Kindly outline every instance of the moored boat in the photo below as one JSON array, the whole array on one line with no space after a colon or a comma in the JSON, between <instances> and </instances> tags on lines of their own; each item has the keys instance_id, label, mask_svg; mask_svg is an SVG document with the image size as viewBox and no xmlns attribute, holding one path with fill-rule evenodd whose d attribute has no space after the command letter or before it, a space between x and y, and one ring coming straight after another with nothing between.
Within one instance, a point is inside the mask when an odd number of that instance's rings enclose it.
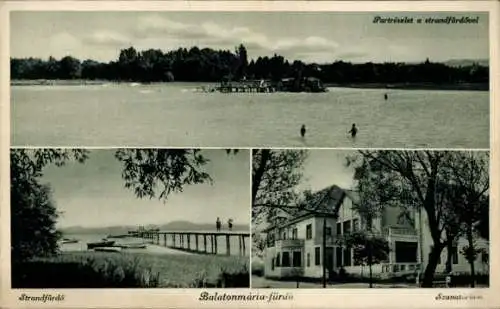
<instances>
[{"instance_id":1,"label":"moored boat","mask_svg":"<svg viewBox=\"0 0 500 309\"><path fill-rule=\"evenodd\" d=\"M87 244L87 248L90 249L98 248L103 247L110 247L114 245L115 243L115 241L110 241L104 240L100 242L88 243Z\"/></svg>"},{"instance_id":2,"label":"moored boat","mask_svg":"<svg viewBox=\"0 0 500 309\"><path fill-rule=\"evenodd\" d=\"M120 247L115 246L111 247L98 247L94 248L94 251L107 252L121 252L122 248Z\"/></svg>"},{"instance_id":3,"label":"moored boat","mask_svg":"<svg viewBox=\"0 0 500 309\"><path fill-rule=\"evenodd\" d=\"M64 238L60 241L62 245L63 244L67 244L74 243L78 243L79 241L78 239L74 239Z\"/></svg>"},{"instance_id":4,"label":"moored boat","mask_svg":"<svg viewBox=\"0 0 500 309\"><path fill-rule=\"evenodd\" d=\"M122 248L125 249L144 249L148 246L145 244L124 244L119 246Z\"/></svg>"}]
</instances>

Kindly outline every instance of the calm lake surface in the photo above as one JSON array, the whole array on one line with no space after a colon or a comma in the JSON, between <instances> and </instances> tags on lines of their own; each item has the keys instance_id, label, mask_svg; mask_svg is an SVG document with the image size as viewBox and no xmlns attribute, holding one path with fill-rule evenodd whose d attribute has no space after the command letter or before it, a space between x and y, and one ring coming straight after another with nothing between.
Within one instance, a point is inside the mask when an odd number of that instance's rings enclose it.
<instances>
[{"instance_id":1,"label":"calm lake surface","mask_svg":"<svg viewBox=\"0 0 500 309\"><path fill-rule=\"evenodd\" d=\"M328 93L274 93L270 94L240 93L229 94L196 92L196 84L173 83L152 85L118 84L75 86L11 86L11 144L15 146L139 146L207 147L363 147L398 148L402 147L463 148L489 148L489 92L477 91L442 91L330 88ZM359 129L358 135L354 141L346 133L355 122ZM307 126L306 138L302 139L298 133L302 124ZM385 102L383 94L388 93L389 99Z\"/></svg>"},{"instance_id":2,"label":"calm lake surface","mask_svg":"<svg viewBox=\"0 0 500 309\"><path fill-rule=\"evenodd\" d=\"M129 237L123 238L113 238L107 239L115 241L115 245L134 244L147 244L146 249L124 249L124 252L136 252L156 254L196 254L184 251L168 248L164 246L164 241L163 236L160 239L160 245L156 245L156 240L153 244L152 241L140 238ZM98 242L107 236L103 234L65 234L63 237L80 240L76 243L60 244L60 251L87 251L87 243ZM217 241L217 253L223 255L227 254L226 241L225 236L218 236ZM230 255L239 255L239 242L237 237L232 236L230 239ZM245 237L245 255L250 255L250 242L249 237ZM190 241L191 249L195 249L195 236L192 235ZM203 236L198 237L200 251L204 246ZM210 237L207 237L207 249L209 253L211 249L211 241ZM172 246L173 241L170 235L167 239L167 245ZM184 236L184 248L187 249L187 238ZM176 236L176 244L179 245L180 241L179 235Z\"/></svg>"}]
</instances>

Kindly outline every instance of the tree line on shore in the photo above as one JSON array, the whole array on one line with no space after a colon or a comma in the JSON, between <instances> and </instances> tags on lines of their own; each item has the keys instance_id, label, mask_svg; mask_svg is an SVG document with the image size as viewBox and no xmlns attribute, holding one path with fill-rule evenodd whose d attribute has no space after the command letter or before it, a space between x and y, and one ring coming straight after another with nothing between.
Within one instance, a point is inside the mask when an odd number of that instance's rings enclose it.
<instances>
[{"instance_id":1,"label":"tree line on shore","mask_svg":"<svg viewBox=\"0 0 500 309\"><path fill-rule=\"evenodd\" d=\"M276 81L284 78L317 77L325 83L341 84L358 83L422 83L445 84L470 83L487 83L489 79L489 67L478 64L459 66L452 66L427 60L419 64L401 63L354 63L339 61L326 64L306 63L298 60L290 61L280 55L266 56L249 60L246 48L242 43L234 51L195 47L185 48L164 52L158 49L139 51L132 47L121 50L118 59L106 63L87 59L83 61L68 55L58 60L50 56L47 60L36 58L10 58L11 79L72 79L153 82L185 81L190 82L217 82L228 78L232 80L251 79L268 79Z\"/></svg>"}]
</instances>

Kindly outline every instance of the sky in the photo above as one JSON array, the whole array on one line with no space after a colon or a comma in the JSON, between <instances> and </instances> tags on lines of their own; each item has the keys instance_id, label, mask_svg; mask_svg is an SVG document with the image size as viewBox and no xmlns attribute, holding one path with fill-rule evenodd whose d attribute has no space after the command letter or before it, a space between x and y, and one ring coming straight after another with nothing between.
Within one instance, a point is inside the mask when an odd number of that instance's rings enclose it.
<instances>
[{"instance_id":1,"label":"sky","mask_svg":"<svg viewBox=\"0 0 500 309\"><path fill-rule=\"evenodd\" d=\"M343 189L350 190L354 189L354 182L353 178L354 174L354 169L351 167L346 167L346 157L353 156L358 153L354 150L314 149L310 149L302 169L303 175L301 182L296 188L299 193L305 190L311 190L313 193L333 185L336 185ZM264 220L253 227L259 229L265 228L270 225Z\"/></svg>"},{"instance_id":2,"label":"sky","mask_svg":"<svg viewBox=\"0 0 500 309\"><path fill-rule=\"evenodd\" d=\"M303 183L298 186L299 190L309 189L315 192L330 186L335 185L348 190L353 189L354 181L353 183L354 170L350 167L346 167L346 157L356 155L356 151L347 150L315 149L311 149L303 167Z\"/></svg>"},{"instance_id":3,"label":"sky","mask_svg":"<svg viewBox=\"0 0 500 309\"><path fill-rule=\"evenodd\" d=\"M357 62L420 62L428 58L432 61L444 61L454 59L489 59L488 30L488 13L460 13L376 12L339 13L331 12L123 12L41 12L19 11L11 13L11 57L22 57L59 58L69 55L82 59L91 59L102 61L116 60L121 49L133 46L137 49L159 48L165 51L194 46L233 50L242 42L247 48L249 57L271 56L275 53L282 55L288 59L322 63L338 60ZM382 24L372 22L376 16L387 17L473 17L479 16L479 24Z\"/></svg>"},{"instance_id":4,"label":"sky","mask_svg":"<svg viewBox=\"0 0 500 309\"><path fill-rule=\"evenodd\" d=\"M206 172L210 174L214 182L213 184L202 184L187 186L182 193L172 194L165 204L157 199L139 199L135 197L133 191L124 187L124 182L121 177L122 165L114 156L114 149L105 150L91 150L89 158L84 164L69 162L62 167L50 166L45 169L42 182L50 184L53 191L53 196L57 209L62 213L58 221L58 228L74 226L93 227L99 227L123 225L138 225L161 224L179 220L197 223L213 223L219 216L223 222L229 218L233 219L235 224L250 224L250 177L249 150L242 150L234 156L229 155L223 150L202 150L203 155L211 161L205 167Z\"/></svg>"}]
</instances>

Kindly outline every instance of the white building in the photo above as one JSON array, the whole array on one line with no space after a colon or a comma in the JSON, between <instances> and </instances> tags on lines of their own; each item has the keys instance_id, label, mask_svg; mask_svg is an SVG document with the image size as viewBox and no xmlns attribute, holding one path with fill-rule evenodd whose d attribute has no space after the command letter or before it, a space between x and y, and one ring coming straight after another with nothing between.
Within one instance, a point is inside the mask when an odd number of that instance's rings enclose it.
<instances>
[{"instance_id":1,"label":"white building","mask_svg":"<svg viewBox=\"0 0 500 309\"><path fill-rule=\"evenodd\" d=\"M281 278L299 276L304 277L319 278L323 277L323 226L326 222L325 268L328 274L338 273L339 269L343 266L347 273L362 276L366 276L368 272L368 266L355 265L352 249L343 248L338 245L337 239L343 235L366 228L367 224L353 208L353 204L358 200L354 191L342 189L335 185L314 193L322 199L318 206L322 214L312 214L303 210L282 223L265 228L267 243L264 256L264 273L266 277ZM423 255L422 264L426 265L432 242L424 215L419 225L419 218L418 214L405 215L401 208L393 207L387 207L381 216L373 221L372 226L373 233L384 238L388 241L390 250L387 260L380 264L372 265L372 271L376 276L387 277L397 275L416 274L419 270L421 265L420 251ZM469 271L469 264L460 253L460 248L466 245L466 241L461 239L458 243L453 255L453 271L464 272ZM476 263L476 273L488 273L488 266L483 261L485 257L479 257ZM436 272L444 272L447 254L445 248L442 253L441 260ZM488 243L479 241L478 245L488 248ZM421 251L419 246L420 240L423 245ZM421 224L423 233L418 232Z\"/></svg>"}]
</instances>

